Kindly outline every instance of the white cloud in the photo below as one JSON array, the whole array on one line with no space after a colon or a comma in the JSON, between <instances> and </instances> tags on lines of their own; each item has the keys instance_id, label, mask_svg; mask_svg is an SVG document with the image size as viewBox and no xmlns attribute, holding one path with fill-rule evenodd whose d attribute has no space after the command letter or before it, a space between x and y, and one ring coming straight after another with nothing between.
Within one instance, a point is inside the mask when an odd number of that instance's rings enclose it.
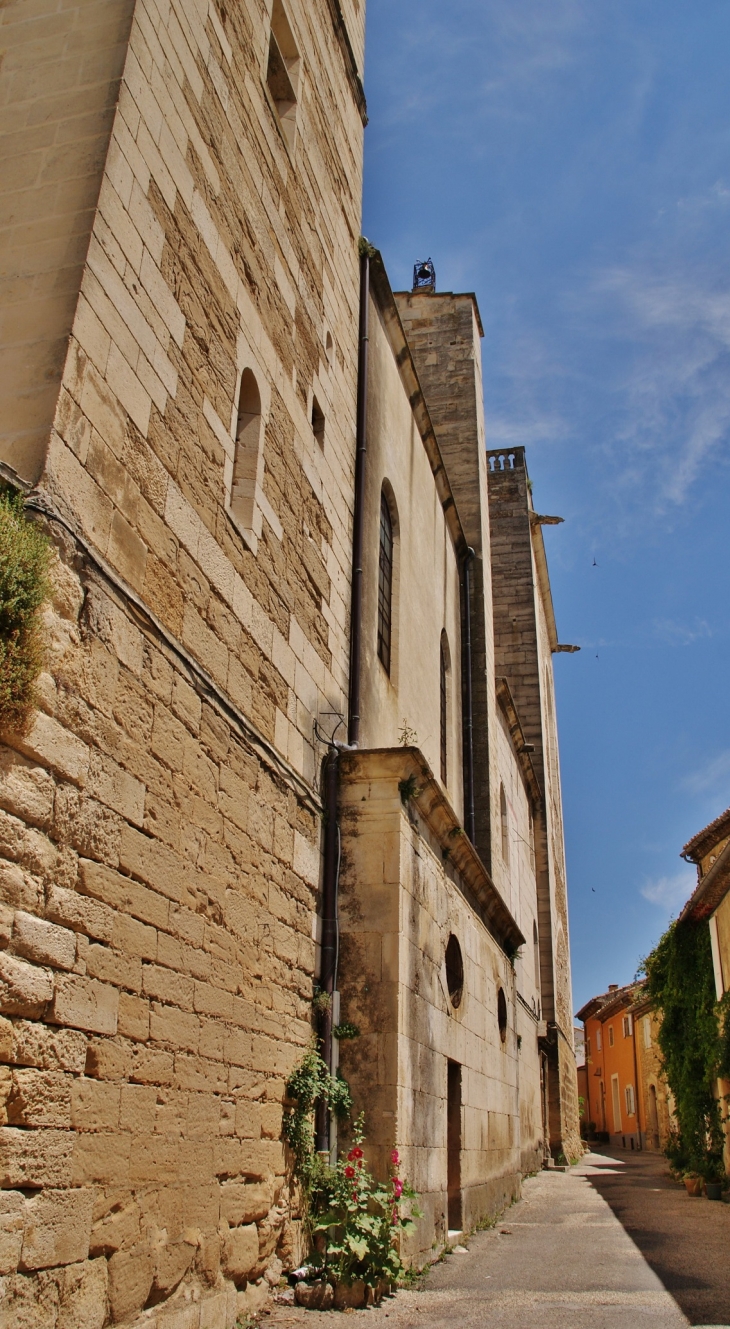
<instances>
[{"instance_id":1,"label":"white cloud","mask_svg":"<svg viewBox=\"0 0 730 1329\"><path fill-rule=\"evenodd\" d=\"M696 883L696 873L690 870L683 870L674 875L647 880L641 888L641 895L649 902L662 908L670 913L676 912L683 906L695 889Z\"/></svg>"},{"instance_id":2,"label":"white cloud","mask_svg":"<svg viewBox=\"0 0 730 1329\"><path fill-rule=\"evenodd\" d=\"M713 636L713 630L705 620L696 619L692 626L680 623L670 619L655 619L652 625L653 635L665 644L687 646L698 640L710 638Z\"/></svg>"},{"instance_id":3,"label":"white cloud","mask_svg":"<svg viewBox=\"0 0 730 1329\"><path fill-rule=\"evenodd\" d=\"M688 775L682 782L683 788L694 794L715 793L725 791L726 797L730 787L730 748L711 759L707 764Z\"/></svg>"}]
</instances>

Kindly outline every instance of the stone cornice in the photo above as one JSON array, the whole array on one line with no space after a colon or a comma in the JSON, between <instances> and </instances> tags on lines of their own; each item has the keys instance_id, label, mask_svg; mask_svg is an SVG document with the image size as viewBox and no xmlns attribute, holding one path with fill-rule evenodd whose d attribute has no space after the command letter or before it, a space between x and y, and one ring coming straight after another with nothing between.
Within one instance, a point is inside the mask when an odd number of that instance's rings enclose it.
<instances>
[{"instance_id":1,"label":"stone cornice","mask_svg":"<svg viewBox=\"0 0 730 1329\"><path fill-rule=\"evenodd\" d=\"M530 754L527 743L507 679L503 677L496 677L496 696L508 725L513 746L521 766L523 774L534 808L540 807L542 800L542 793Z\"/></svg>"},{"instance_id":2,"label":"stone cornice","mask_svg":"<svg viewBox=\"0 0 730 1329\"><path fill-rule=\"evenodd\" d=\"M503 950L511 954L525 944L525 939L476 850L465 833L446 795L419 749L411 747L354 750L342 750L340 760L343 779L380 779L392 783L394 793L399 789L405 805L411 804L436 840L444 856L453 867L477 906L478 915Z\"/></svg>"},{"instance_id":3,"label":"stone cornice","mask_svg":"<svg viewBox=\"0 0 730 1329\"><path fill-rule=\"evenodd\" d=\"M730 840L715 861L701 879L694 892L679 915L679 922L690 920L696 922L708 919L716 910L730 889Z\"/></svg>"}]
</instances>

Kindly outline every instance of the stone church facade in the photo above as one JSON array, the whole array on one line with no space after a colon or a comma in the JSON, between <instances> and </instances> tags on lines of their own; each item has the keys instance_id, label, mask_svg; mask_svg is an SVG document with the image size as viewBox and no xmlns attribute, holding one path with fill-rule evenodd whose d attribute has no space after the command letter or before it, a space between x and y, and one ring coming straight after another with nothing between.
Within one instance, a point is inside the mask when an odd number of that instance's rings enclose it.
<instances>
[{"instance_id":1,"label":"stone church facade","mask_svg":"<svg viewBox=\"0 0 730 1329\"><path fill-rule=\"evenodd\" d=\"M499 1207L549 1150L578 1152L564 859L551 657L557 646L538 516L533 512L523 453L487 455L481 395L478 309L473 296L392 292L378 253L359 246L362 179L364 4L349 0L70 0L68 6L13 0L3 10L0 90L3 169L0 416L2 474L54 540L53 596L45 612L48 658L30 728L1 735L0 805L0 1324L59 1329L117 1324L232 1326L301 1255L301 1230L281 1129L286 1080L312 1038L312 988L324 965L323 902L329 870L323 760L337 754L339 867L338 1006L362 1031L340 1054L367 1123L373 1163L396 1144L424 1201L413 1258Z\"/></svg>"}]
</instances>

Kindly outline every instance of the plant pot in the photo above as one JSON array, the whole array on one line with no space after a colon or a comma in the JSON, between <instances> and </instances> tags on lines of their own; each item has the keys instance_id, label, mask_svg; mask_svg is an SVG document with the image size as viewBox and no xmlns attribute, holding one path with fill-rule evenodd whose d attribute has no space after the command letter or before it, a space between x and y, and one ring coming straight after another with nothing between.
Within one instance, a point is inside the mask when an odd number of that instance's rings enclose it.
<instances>
[{"instance_id":1,"label":"plant pot","mask_svg":"<svg viewBox=\"0 0 730 1329\"><path fill-rule=\"evenodd\" d=\"M332 1307L334 1298L333 1289L330 1283L321 1280L312 1283L298 1282L295 1289L295 1300L297 1304L308 1309L319 1310L327 1310Z\"/></svg>"},{"instance_id":2,"label":"plant pot","mask_svg":"<svg viewBox=\"0 0 730 1329\"><path fill-rule=\"evenodd\" d=\"M359 1279L350 1284L338 1283L334 1292L334 1305L336 1309L341 1310L352 1308L356 1309L363 1308L366 1304L366 1297L367 1291L365 1283Z\"/></svg>"},{"instance_id":3,"label":"plant pot","mask_svg":"<svg viewBox=\"0 0 730 1329\"><path fill-rule=\"evenodd\" d=\"M722 1197L722 1183L708 1181L706 1184L706 1193L708 1200L721 1201Z\"/></svg>"},{"instance_id":4,"label":"plant pot","mask_svg":"<svg viewBox=\"0 0 730 1329\"><path fill-rule=\"evenodd\" d=\"M684 1176L684 1184L688 1195L694 1197L702 1197L703 1185L701 1178L693 1176Z\"/></svg>"}]
</instances>

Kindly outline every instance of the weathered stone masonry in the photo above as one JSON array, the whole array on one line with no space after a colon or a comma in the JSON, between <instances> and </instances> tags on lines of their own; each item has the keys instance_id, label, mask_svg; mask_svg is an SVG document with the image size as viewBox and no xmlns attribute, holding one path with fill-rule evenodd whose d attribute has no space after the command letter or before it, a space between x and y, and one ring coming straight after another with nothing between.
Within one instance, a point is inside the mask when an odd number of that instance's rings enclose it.
<instances>
[{"instance_id":1,"label":"weathered stone masonry","mask_svg":"<svg viewBox=\"0 0 730 1329\"><path fill-rule=\"evenodd\" d=\"M55 599L47 617L52 651L35 725L25 737L3 735L0 826L2 1127L0 1137L0 1322L67 1329L133 1321L144 1307L160 1309L146 1323L230 1326L300 1254L280 1135L285 1079L309 1039L320 828L312 718L342 708L345 698L363 108L354 60L362 57L362 18L352 6L287 4L285 18L300 56L296 137L287 143L266 83L272 11L267 3L216 5L205 0L136 0L115 113L72 201L86 230L53 335L66 347L65 366L37 420L5 412L3 453L56 542ZM229 502L239 385L245 369L255 375L261 399L262 448L252 532L244 535ZM110 24L79 29L95 52L71 65L82 96L97 78L88 114L114 100L117 73L101 49L123 19L121 5L104 9ZM19 1L3 13L8 22L36 24L47 46L47 92L53 85L59 21L42 3L33 10ZM10 221L32 205L42 173L68 170L58 131L34 184L15 178ZM6 66L0 84L24 152L32 156L31 111L15 104ZM28 271L41 270L41 234L29 231ZM311 431L314 394L326 417L324 447ZM45 370L42 350L31 354L31 389ZM56 253L40 281L53 285L61 261Z\"/></svg>"}]
</instances>

